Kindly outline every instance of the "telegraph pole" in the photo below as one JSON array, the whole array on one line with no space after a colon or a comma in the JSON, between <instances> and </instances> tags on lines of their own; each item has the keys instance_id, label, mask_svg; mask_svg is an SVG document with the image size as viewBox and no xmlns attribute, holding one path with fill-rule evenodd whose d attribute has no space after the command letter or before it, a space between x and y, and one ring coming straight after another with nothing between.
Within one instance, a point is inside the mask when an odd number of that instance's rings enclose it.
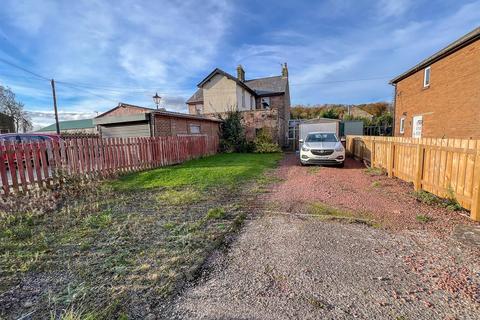
<instances>
[{"instance_id":1,"label":"telegraph pole","mask_svg":"<svg viewBox=\"0 0 480 320\"><path fill-rule=\"evenodd\" d=\"M54 79L51 79L51 84L53 97L54 109L55 116L56 132L58 134L60 134L60 128L58 118L57 103L56 98L55 83Z\"/></svg>"}]
</instances>

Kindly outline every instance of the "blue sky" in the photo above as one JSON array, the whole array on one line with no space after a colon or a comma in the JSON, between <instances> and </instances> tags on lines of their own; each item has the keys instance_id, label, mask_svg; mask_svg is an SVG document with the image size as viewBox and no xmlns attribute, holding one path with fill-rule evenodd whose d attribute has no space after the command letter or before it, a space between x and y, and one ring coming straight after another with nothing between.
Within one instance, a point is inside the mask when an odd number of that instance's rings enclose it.
<instances>
[{"instance_id":1,"label":"blue sky","mask_svg":"<svg viewBox=\"0 0 480 320\"><path fill-rule=\"evenodd\" d=\"M58 79L57 89L60 118L64 120L90 117L115 106L119 101L153 107L151 97L157 90L164 99L161 105L171 110L185 111L184 101L196 90L196 84L216 66L234 74L236 65L243 64L247 79L280 74L282 62L289 64L292 104L355 103L391 100L393 92L388 80L480 25L480 1L445 0L441 1L414 0L258 1L135 1L120 0L112 1L90 0L67 1L39 0L3 0L0 15L0 57L48 78ZM32 115L36 127L53 123L50 83L0 62L0 84L11 87ZM343 80L373 79L361 81Z\"/></svg>"}]
</instances>

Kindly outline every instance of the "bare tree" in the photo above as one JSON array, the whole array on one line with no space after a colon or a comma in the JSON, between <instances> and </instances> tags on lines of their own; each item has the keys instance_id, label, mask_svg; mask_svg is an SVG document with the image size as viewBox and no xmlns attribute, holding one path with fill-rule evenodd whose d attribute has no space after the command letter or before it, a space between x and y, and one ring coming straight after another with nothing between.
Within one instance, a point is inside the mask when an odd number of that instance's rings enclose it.
<instances>
[{"instance_id":1,"label":"bare tree","mask_svg":"<svg viewBox=\"0 0 480 320\"><path fill-rule=\"evenodd\" d=\"M0 111L12 117L14 122L15 132L24 132L28 131L32 129L32 124L31 119L27 112L24 109L24 104L16 100L15 95L11 89L7 87L0 86Z\"/></svg>"}]
</instances>

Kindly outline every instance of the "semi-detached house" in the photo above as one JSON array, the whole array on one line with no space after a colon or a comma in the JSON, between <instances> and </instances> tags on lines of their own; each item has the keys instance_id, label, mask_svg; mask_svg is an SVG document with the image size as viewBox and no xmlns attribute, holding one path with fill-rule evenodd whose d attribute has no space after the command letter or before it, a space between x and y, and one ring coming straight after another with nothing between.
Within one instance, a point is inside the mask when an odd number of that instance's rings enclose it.
<instances>
[{"instance_id":1,"label":"semi-detached house","mask_svg":"<svg viewBox=\"0 0 480 320\"><path fill-rule=\"evenodd\" d=\"M445 138L480 139L480 26L407 71L390 81L395 87L395 136Z\"/></svg>"},{"instance_id":2,"label":"semi-detached house","mask_svg":"<svg viewBox=\"0 0 480 320\"><path fill-rule=\"evenodd\" d=\"M205 115L214 115L221 116L230 111L236 110L242 112L245 131L248 140L253 140L260 129L267 128L271 133L273 138L282 146L287 146L288 123L290 116L290 99L287 63L282 65L281 75L277 76L252 79L246 80L245 71L240 64L237 68L237 77L217 68L214 70L198 84L198 89L186 103L190 114Z\"/></svg>"}]
</instances>

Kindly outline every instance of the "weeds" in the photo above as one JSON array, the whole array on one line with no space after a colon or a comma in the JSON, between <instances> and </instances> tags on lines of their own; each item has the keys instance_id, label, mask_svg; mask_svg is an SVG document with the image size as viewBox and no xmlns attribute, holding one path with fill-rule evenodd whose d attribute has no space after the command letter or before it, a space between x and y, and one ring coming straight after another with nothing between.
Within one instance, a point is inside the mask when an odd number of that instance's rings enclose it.
<instances>
[{"instance_id":1,"label":"weeds","mask_svg":"<svg viewBox=\"0 0 480 320\"><path fill-rule=\"evenodd\" d=\"M225 217L226 213L224 209L220 207L216 207L218 208L213 208L208 210L206 217L208 220L213 219L221 219Z\"/></svg>"},{"instance_id":2,"label":"weeds","mask_svg":"<svg viewBox=\"0 0 480 320\"><path fill-rule=\"evenodd\" d=\"M425 215L419 214L421 215L416 215L416 220L419 222L423 223L427 223L433 220L433 218L427 215Z\"/></svg>"},{"instance_id":3,"label":"weeds","mask_svg":"<svg viewBox=\"0 0 480 320\"><path fill-rule=\"evenodd\" d=\"M364 172L372 176L378 176L385 175L385 170L381 168L374 167L370 167L366 169L365 168Z\"/></svg>"},{"instance_id":4,"label":"weeds","mask_svg":"<svg viewBox=\"0 0 480 320\"><path fill-rule=\"evenodd\" d=\"M307 172L311 174L315 174L321 170L321 167L319 166L312 166L307 168Z\"/></svg>"},{"instance_id":5,"label":"weeds","mask_svg":"<svg viewBox=\"0 0 480 320\"><path fill-rule=\"evenodd\" d=\"M333 207L322 203L317 202L309 205L307 209L308 214L314 215L319 217L323 219L336 220L343 220L349 222L366 224L373 227L381 227L376 221L372 220L369 214L360 213L356 213L346 210Z\"/></svg>"},{"instance_id":6,"label":"weeds","mask_svg":"<svg viewBox=\"0 0 480 320\"><path fill-rule=\"evenodd\" d=\"M157 200L164 204L172 205L176 206L181 205L187 205L192 204L201 200L202 196L200 192L193 190L189 189L181 190L175 190L171 189L163 192L157 196Z\"/></svg>"},{"instance_id":7,"label":"weeds","mask_svg":"<svg viewBox=\"0 0 480 320\"><path fill-rule=\"evenodd\" d=\"M441 198L433 194L423 190L419 190L414 192L413 194L416 200L425 204L429 205L433 205L445 208L451 211L459 211L463 209L454 196L453 191L449 191L448 198Z\"/></svg>"},{"instance_id":8,"label":"weeds","mask_svg":"<svg viewBox=\"0 0 480 320\"><path fill-rule=\"evenodd\" d=\"M381 186L381 182L379 181L374 181L371 185L372 188L377 188Z\"/></svg>"}]
</instances>

